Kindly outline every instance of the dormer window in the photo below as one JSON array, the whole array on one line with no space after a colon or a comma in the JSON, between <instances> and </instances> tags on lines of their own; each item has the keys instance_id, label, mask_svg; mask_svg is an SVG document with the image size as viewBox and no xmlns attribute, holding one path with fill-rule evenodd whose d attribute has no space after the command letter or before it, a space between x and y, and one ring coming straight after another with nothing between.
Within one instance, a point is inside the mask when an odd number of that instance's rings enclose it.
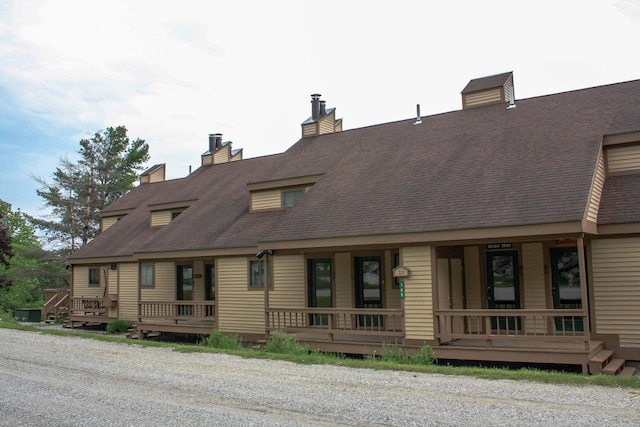
<instances>
[{"instance_id":1,"label":"dormer window","mask_svg":"<svg viewBox=\"0 0 640 427\"><path fill-rule=\"evenodd\" d=\"M283 207L286 208L293 207L302 197L305 191L304 189L295 189L297 190L283 191L282 197L283 195Z\"/></svg>"}]
</instances>

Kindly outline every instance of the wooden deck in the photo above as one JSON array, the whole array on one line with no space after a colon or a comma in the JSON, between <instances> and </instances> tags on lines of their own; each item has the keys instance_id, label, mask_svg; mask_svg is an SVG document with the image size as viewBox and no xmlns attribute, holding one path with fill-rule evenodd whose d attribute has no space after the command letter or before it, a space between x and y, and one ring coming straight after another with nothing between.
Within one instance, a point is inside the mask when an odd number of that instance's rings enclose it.
<instances>
[{"instance_id":1,"label":"wooden deck","mask_svg":"<svg viewBox=\"0 0 640 427\"><path fill-rule=\"evenodd\" d=\"M212 333L216 326L216 303L213 301L177 301L141 301L139 305L140 315L139 321L136 326L139 336L144 336L145 333L152 332L162 332L207 335Z\"/></svg>"}]
</instances>

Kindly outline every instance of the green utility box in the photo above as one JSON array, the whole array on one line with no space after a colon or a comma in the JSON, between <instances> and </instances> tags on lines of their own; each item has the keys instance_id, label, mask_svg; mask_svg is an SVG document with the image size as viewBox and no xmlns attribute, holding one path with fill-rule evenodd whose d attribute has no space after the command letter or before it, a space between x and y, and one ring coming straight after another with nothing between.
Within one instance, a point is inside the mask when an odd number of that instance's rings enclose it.
<instances>
[{"instance_id":1,"label":"green utility box","mask_svg":"<svg viewBox=\"0 0 640 427\"><path fill-rule=\"evenodd\" d=\"M40 322L41 320L42 310L37 308L22 308L18 309L15 309L15 314L14 316L16 321L23 322Z\"/></svg>"}]
</instances>

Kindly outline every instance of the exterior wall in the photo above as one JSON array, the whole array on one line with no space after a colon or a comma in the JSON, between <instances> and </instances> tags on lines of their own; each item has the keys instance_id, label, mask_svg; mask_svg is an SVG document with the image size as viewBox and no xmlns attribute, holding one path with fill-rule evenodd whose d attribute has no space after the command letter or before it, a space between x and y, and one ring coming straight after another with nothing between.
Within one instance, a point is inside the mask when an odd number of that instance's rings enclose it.
<instances>
[{"instance_id":1,"label":"exterior wall","mask_svg":"<svg viewBox=\"0 0 640 427\"><path fill-rule=\"evenodd\" d=\"M172 212L169 210L165 210L161 211L155 211L151 212L151 226L162 226L166 225L170 223L172 218Z\"/></svg>"},{"instance_id":2,"label":"exterior wall","mask_svg":"<svg viewBox=\"0 0 640 427\"><path fill-rule=\"evenodd\" d=\"M141 287L141 299L144 301L172 301L176 300L176 281L175 262L156 262L154 265L154 287L152 288Z\"/></svg>"},{"instance_id":3,"label":"exterior wall","mask_svg":"<svg viewBox=\"0 0 640 427\"><path fill-rule=\"evenodd\" d=\"M319 122L319 135L333 133L335 130L335 109L333 111L320 119Z\"/></svg>"},{"instance_id":4,"label":"exterior wall","mask_svg":"<svg viewBox=\"0 0 640 427\"><path fill-rule=\"evenodd\" d=\"M496 88L485 91L464 95L464 108L472 107L482 105L484 104L497 103L502 101L502 88Z\"/></svg>"},{"instance_id":5,"label":"exterior wall","mask_svg":"<svg viewBox=\"0 0 640 427\"><path fill-rule=\"evenodd\" d=\"M98 268L98 266L74 266L73 283L73 293L72 297L78 297L101 298L103 297L105 289L105 284L103 274L104 273L100 272L100 286L89 286L89 268Z\"/></svg>"},{"instance_id":6,"label":"exterior wall","mask_svg":"<svg viewBox=\"0 0 640 427\"><path fill-rule=\"evenodd\" d=\"M350 308L354 307L353 294L352 271L353 271L350 253L335 253L335 302L336 308Z\"/></svg>"},{"instance_id":7,"label":"exterior wall","mask_svg":"<svg viewBox=\"0 0 640 427\"><path fill-rule=\"evenodd\" d=\"M155 171L150 174L149 179L149 183L151 183L160 182L165 180L165 169L164 167L160 167Z\"/></svg>"},{"instance_id":8,"label":"exterior wall","mask_svg":"<svg viewBox=\"0 0 640 427\"><path fill-rule=\"evenodd\" d=\"M101 231L103 232L109 228L117 222L120 217L118 216L114 216L112 217L106 217L102 218Z\"/></svg>"},{"instance_id":9,"label":"exterior wall","mask_svg":"<svg viewBox=\"0 0 640 427\"><path fill-rule=\"evenodd\" d=\"M273 290L269 292L269 305L272 307L301 308L306 307L305 276L305 261L303 255L289 255L285 256L275 256L273 259Z\"/></svg>"},{"instance_id":10,"label":"exterior wall","mask_svg":"<svg viewBox=\"0 0 640 427\"><path fill-rule=\"evenodd\" d=\"M393 254L389 251L385 251L384 265L385 277L385 303L383 307L393 309L401 309L401 303L399 290L397 286L395 286L395 280L393 277Z\"/></svg>"},{"instance_id":11,"label":"exterior wall","mask_svg":"<svg viewBox=\"0 0 640 427\"><path fill-rule=\"evenodd\" d=\"M464 266L465 288L465 296L466 308L471 309L481 309L483 305L482 302L482 286L479 249L477 246L464 247ZM470 330L469 332L479 332L481 326L477 319L471 319Z\"/></svg>"},{"instance_id":12,"label":"exterior wall","mask_svg":"<svg viewBox=\"0 0 640 427\"><path fill-rule=\"evenodd\" d=\"M213 162L213 157L210 153L209 155L203 155L201 158L201 164L202 166L211 165Z\"/></svg>"},{"instance_id":13,"label":"exterior wall","mask_svg":"<svg viewBox=\"0 0 640 427\"><path fill-rule=\"evenodd\" d=\"M595 332L602 334L619 334L619 342L621 347L629 347L640 348L640 236L631 238L601 239L592 241L593 296L595 308Z\"/></svg>"},{"instance_id":14,"label":"exterior wall","mask_svg":"<svg viewBox=\"0 0 640 427\"><path fill-rule=\"evenodd\" d=\"M137 263L121 263L119 266L118 282L119 282L118 290L119 298L118 304L119 312L119 319L132 321L132 323L136 323L138 319L138 309L137 305L138 297L138 270L139 268Z\"/></svg>"},{"instance_id":15,"label":"exterior wall","mask_svg":"<svg viewBox=\"0 0 640 427\"><path fill-rule=\"evenodd\" d=\"M194 301L206 301L205 286L205 281L204 262L200 260L193 262L193 269L194 297ZM195 276L200 275L200 278Z\"/></svg>"},{"instance_id":16,"label":"exterior wall","mask_svg":"<svg viewBox=\"0 0 640 427\"><path fill-rule=\"evenodd\" d=\"M219 258L217 266L218 280L218 326L221 331L254 334L265 334L264 300L264 293L262 289L256 290L248 290L248 261L246 257L235 257L231 258Z\"/></svg>"},{"instance_id":17,"label":"exterior wall","mask_svg":"<svg viewBox=\"0 0 640 427\"><path fill-rule=\"evenodd\" d=\"M214 153L213 162L215 164L224 163L228 162L231 156L231 146L232 145L228 144L227 145L223 147L216 152Z\"/></svg>"},{"instance_id":18,"label":"exterior wall","mask_svg":"<svg viewBox=\"0 0 640 427\"><path fill-rule=\"evenodd\" d=\"M524 300L523 309L542 309L546 308L546 290L544 268L544 249L542 243L523 243L522 248L523 278L524 286L523 285ZM525 327L527 333L539 332L542 333L546 332L546 324L529 320Z\"/></svg>"},{"instance_id":19,"label":"exterior wall","mask_svg":"<svg viewBox=\"0 0 640 427\"><path fill-rule=\"evenodd\" d=\"M251 193L251 210L256 211L270 209L280 209L282 206L282 193L280 189L272 189L274 190L258 191Z\"/></svg>"},{"instance_id":20,"label":"exterior wall","mask_svg":"<svg viewBox=\"0 0 640 427\"><path fill-rule=\"evenodd\" d=\"M118 267L116 263L116 269L112 270L109 265L107 277L107 295L118 295ZM117 318L118 314L118 310L117 306L113 308L108 307L108 316L111 317Z\"/></svg>"},{"instance_id":21,"label":"exterior wall","mask_svg":"<svg viewBox=\"0 0 640 427\"><path fill-rule=\"evenodd\" d=\"M609 173L619 173L637 170L640 170L640 144L636 144L634 145L630 145L618 147L611 146L607 148L607 167Z\"/></svg>"},{"instance_id":22,"label":"exterior wall","mask_svg":"<svg viewBox=\"0 0 640 427\"><path fill-rule=\"evenodd\" d=\"M598 212L603 189L605 177L605 172L604 159L602 153L598 160L598 165L596 173L592 187L591 192L587 214L587 219L595 223L597 222Z\"/></svg>"},{"instance_id":23,"label":"exterior wall","mask_svg":"<svg viewBox=\"0 0 640 427\"><path fill-rule=\"evenodd\" d=\"M316 130L317 126L317 122L313 122L302 126L302 137L314 136L317 132Z\"/></svg>"},{"instance_id":24,"label":"exterior wall","mask_svg":"<svg viewBox=\"0 0 640 427\"><path fill-rule=\"evenodd\" d=\"M406 339L417 340L434 340L434 323L432 281L432 269L431 248L427 246L425 247L409 247L401 249L401 256L402 264L410 270L410 276L404 280L405 284L405 325L406 329L405 334Z\"/></svg>"}]
</instances>

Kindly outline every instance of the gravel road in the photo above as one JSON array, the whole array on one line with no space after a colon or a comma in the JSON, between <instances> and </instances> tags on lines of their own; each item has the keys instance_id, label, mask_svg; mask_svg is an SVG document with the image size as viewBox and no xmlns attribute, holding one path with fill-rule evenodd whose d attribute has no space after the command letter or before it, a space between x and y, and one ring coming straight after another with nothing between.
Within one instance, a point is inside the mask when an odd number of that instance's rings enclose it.
<instances>
[{"instance_id":1,"label":"gravel road","mask_svg":"<svg viewBox=\"0 0 640 427\"><path fill-rule=\"evenodd\" d=\"M328 366L305 366L284 362L241 358L229 355L175 352L170 349L102 342L94 340L0 329L0 426L159 426L222 425L283 426L386 425L409 426L528 426L577 426L581 425L640 426L640 395L638 390L583 386L552 385L401 372L389 372Z\"/></svg>"}]
</instances>

